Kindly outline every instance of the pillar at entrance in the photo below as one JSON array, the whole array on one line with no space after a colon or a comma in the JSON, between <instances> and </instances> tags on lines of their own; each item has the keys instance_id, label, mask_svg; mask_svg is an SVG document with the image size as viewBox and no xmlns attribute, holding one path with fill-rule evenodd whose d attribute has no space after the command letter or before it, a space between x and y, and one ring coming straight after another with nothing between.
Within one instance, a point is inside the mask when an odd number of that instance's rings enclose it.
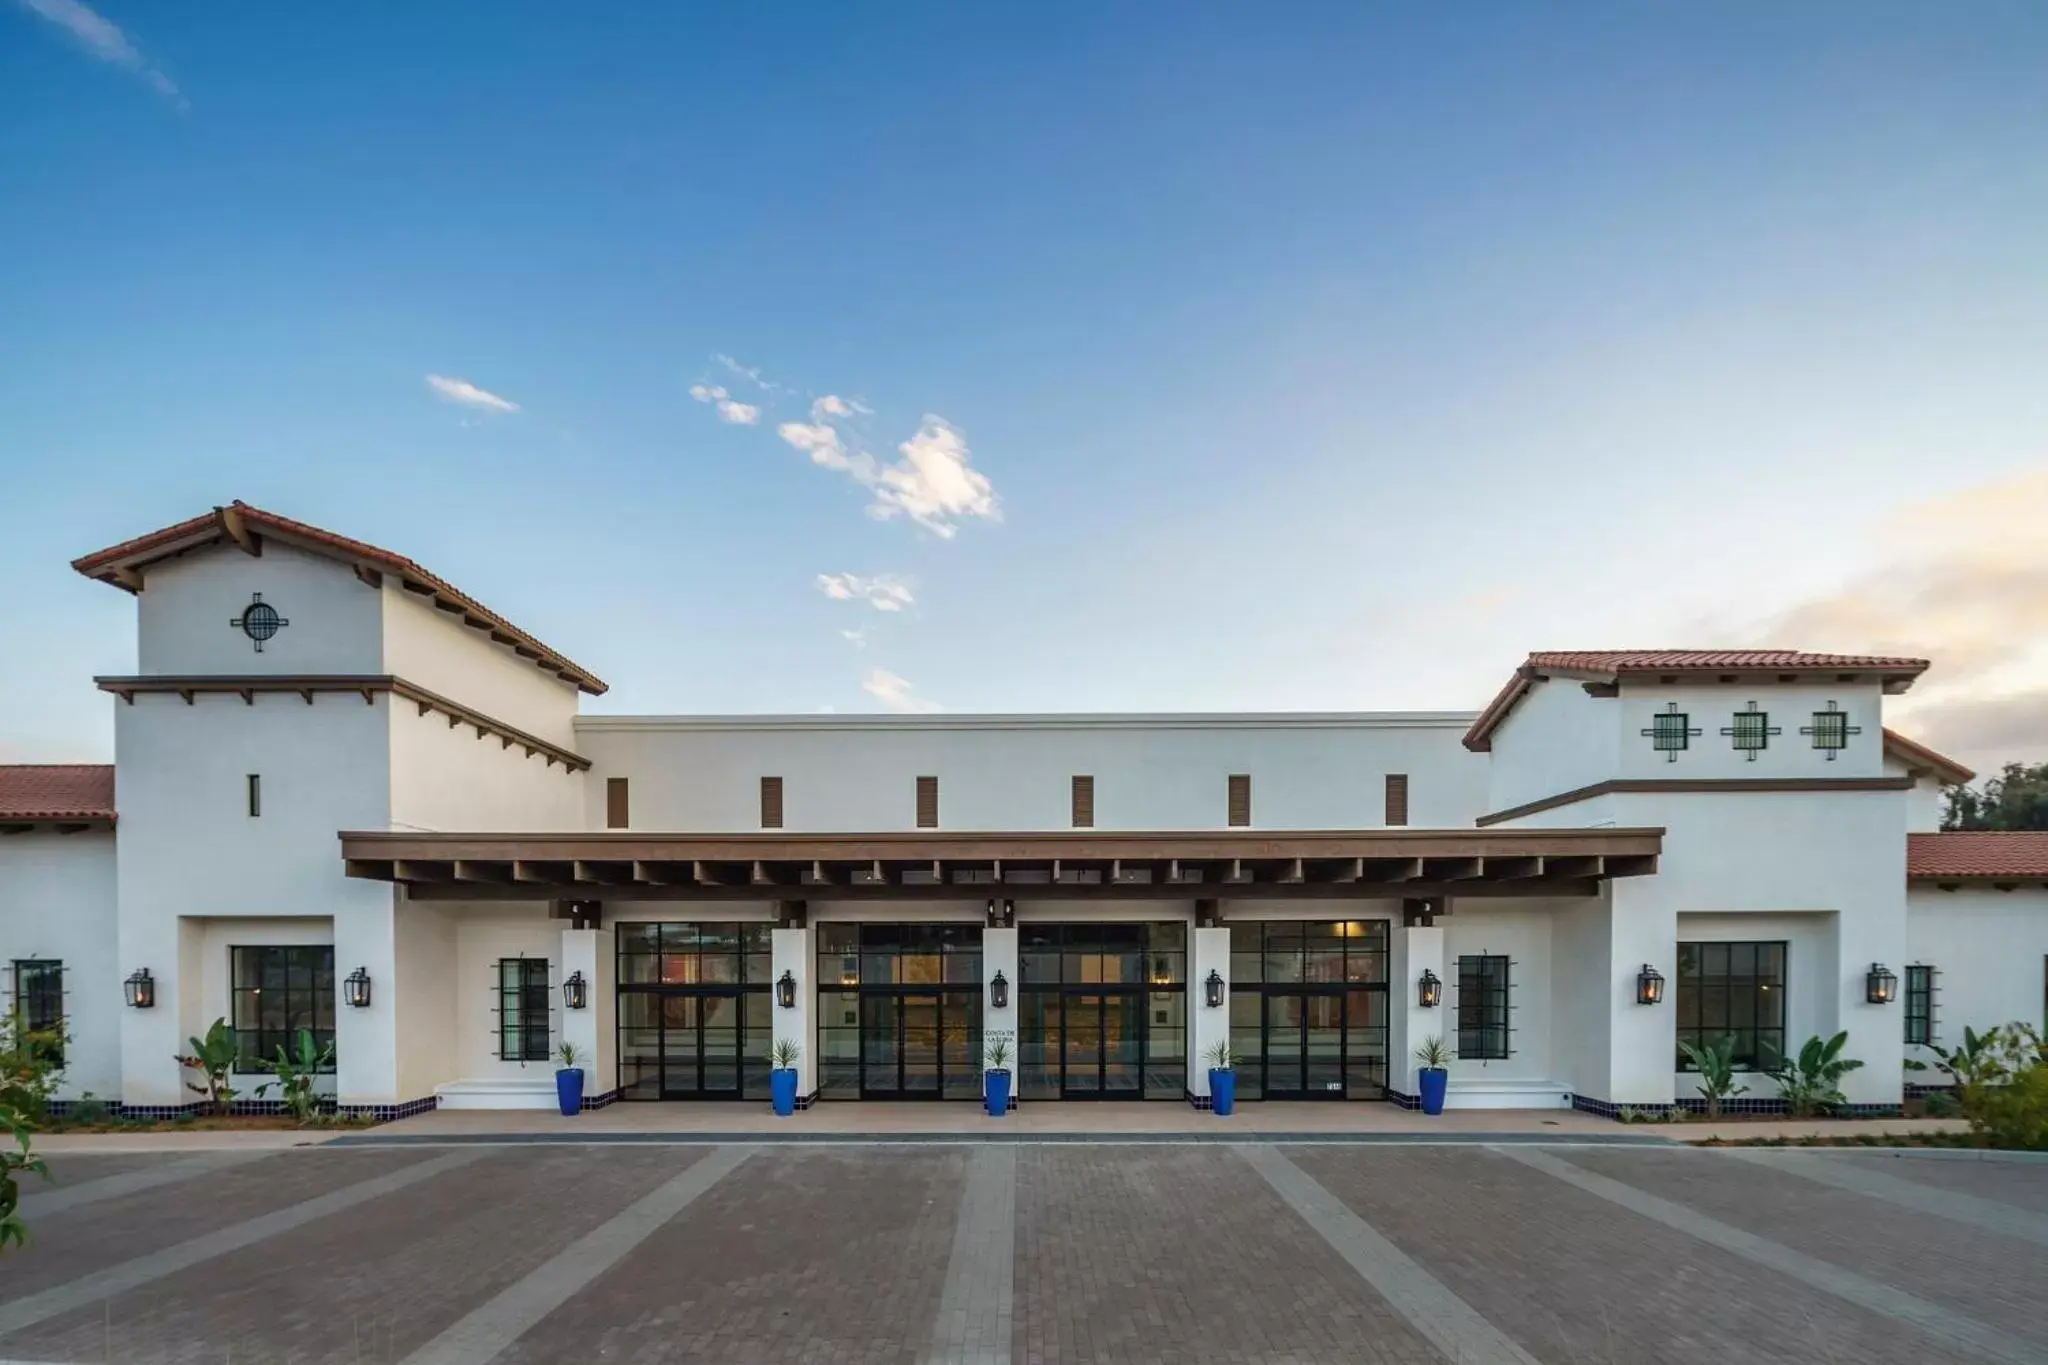
<instances>
[{"instance_id":1,"label":"pillar at entrance","mask_svg":"<svg viewBox=\"0 0 2048 1365\"><path fill-rule=\"evenodd\" d=\"M1432 923L1427 925L1390 925L1388 992L1389 1033L1388 1050L1388 1090L1405 1101L1419 1102L1418 1065L1413 1053L1431 1036L1452 1042L1447 1004L1424 1008L1420 1003L1420 987L1425 969L1443 981L1446 968L1443 930ZM1450 1000L1450 987L1443 986L1440 1001Z\"/></svg>"},{"instance_id":2,"label":"pillar at entrance","mask_svg":"<svg viewBox=\"0 0 2048 1365\"><path fill-rule=\"evenodd\" d=\"M618 1089L615 969L616 965L615 936L612 930L571 928L562 931L561 979L564 983L580 971L585 984L583 1009L568 1009L566 997L561 1002L562 1038L576 1048L585 1077L585 1100L598 1100Z\"/></svg>"},{"instance_id":3,"label":"pillar at entrance","mask_svg":"<svg viewBox=\"0 0 2048 1365\"><path fill-rule=\"evenodd\" d=\"M1010 1044L1010 1059L1006 1064L1013 1074L1011 1094L1015 1103L1019 1065L1019 931L1013 927L984 929L982 941L984 1072L987 1068L986 1040L997 1031L1008 1033ZM1006 1005L1000 1009L996 1008L993 984L999 971L1006 982Z\"/></svg>"},{"instance_id":4,"label":"pillar at entrance","mask_svg":"<svg viewBox=\"0 0 2048 1365\"><path fill-rule=\"evenodd\" d=\"M815 1007L812 935L809 926L798 928L776 928L772 930L771 1003L774 1042L790 1041L800 1049L797 1095L805 1102L816 1095L819 1074L815 1057L815 1030L812 1023ZM781 1002L781 984L785 971L795 979L794 1004L785 1008Z\"/></svg>"},{"instance_id":5,"label":"pillar at entrance","mask_svg":"<svg viewBox=\"0 0 2048 1365\"><path fill-rule=\"evenodd\" d=\"M1230 1035L1230 929L1226 926L1193 928L1186 994L1188 1013L1187 1093L1206 1100L1210 1093L1208 1073L1211 1053L1219 1043L1227 1043ZM1208 1005L1209 979L1212 970L1222 979L1222 1004L1215 1006Z\"/></svg>"}]
</instances>

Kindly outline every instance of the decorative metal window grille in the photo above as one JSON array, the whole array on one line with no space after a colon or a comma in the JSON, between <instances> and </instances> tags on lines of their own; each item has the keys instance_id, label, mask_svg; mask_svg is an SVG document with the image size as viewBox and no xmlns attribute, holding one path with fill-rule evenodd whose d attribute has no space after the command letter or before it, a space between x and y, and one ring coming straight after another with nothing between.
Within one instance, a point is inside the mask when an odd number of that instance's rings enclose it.
<instances>
[{"instance_id":1,"label":"decorative metal window grille","mask_svg":"<svg viewBox=\"0 0 2048 1365\"><path fill-rule=\"evenodd\" d=\"M233 1026L238 1046L237 1071L256 1071L259 1063L273 1059L279 1047L296 1056L298 1031L309 1030L320 1050L335 1041L335 959L332 945L299 945L295 946L236 946L231 949Z\"/></svg>"},{"instance_id":2,"label":"decorative metal window grille","mask_svg":"<svg viewBox=\"0 0 2048 1365\"><path fill-rule=\"evenodd\" d=\"M63 964L58 960L28 959L13 962L14 990L13 1006L24 1032L52 1035L52 1040L40 1044L56 1066L63 1066L62 1032L64 1020L63 999Z\"/></svg>"},{"instance_id":3,"label":"decorative metal window grille","mask_svg":"<svg viewBox=\"0 0 2048 1365\"><path fill-rule=\"evenodd\" d=\"M1786 1009L1785 992L1787 945L1783 940L1758 942L1682 942L1677 945L1676 995L1676 1040L1699 1047L1717 1046L1724 1037L1733 1037L1733 1062L1738 1070L1763 1071L1777 1065L1784 1058ZM1677 1052L1677 1070L1694 1070L1682 1049Z\"/></svg>"},{"instance_id":4,"label":"decorative metal window grille","mask_svg":"<svg viewBox=\"0 0 2048 1365\"><path fill-rule=\"evenodd\" d=\"M550 1022L551 996L547 958L509 958L498 961L500 1059L518 1061L546 1061L550 1055Z\"/></svg>"},{"instance_id":5,"label":"decorative metal window grille","mask_svg":"<svg viewBox=\"0 0 2048 1365\"><path fill-rule=\"evenodd\" d=\"M1670 702L1663 713L1653 713L1651 726L1642 730L1641 734L1652 739L1653 750L1666 753L1668 762L1676 762L1678 753L1689 748L1689 738L1699 736L1702 732L1697 728L1690 727L1688 713L1679 711L1677 702Z\"/></svg>"},{"instance_id":6,"label":"decorative metal window grille","mask_svg":"<svg viewBox=\"0 0 2048 1365\"><path fill-rule=\"evenodd\" d=\"M1813 748L1826 751L1827 760L1833 761L1837 753L1847 747L1848 737L1861 734L1861 727L1848 725L1848 714L1840 711L1836 702L1829 701L1826 710L1812 713L1812 724L1801 728L1801 733L1810 736Z\"/></svg>"},{"instance_id":7,"label":"decorative metal window grille","mask_svg":"<svg viewBox=\"0 0 2048 1365\"><path fill-rule=\"evenodd\" d=\"M1770 737L1782 733L1781 728L1770 726L1768 713L1759 711L1754 701L1750 701L1744 710L1733 714L1731 726L1722 728L1720 734L1732 737L1733 749L1744 753L1747 760L1754 761L1758 752L1767 749Z\"/></svg>"},{"instance_id":8,"label":"decorative metal window grille","mask_svg":"<svg viewBox=\"0 0 2048 1365\"><path fill-rule=\"evenodd\" d=\"M1467 955L1458 957L1458 996L1457 1005L1458 1055L1461 1059L1494 1060L1509 1058L1510 960L1507 956Z\"/></svg>"},{"instance_id":9,"label":"decorative metal window grille","mask_svg":"<svg viewBox=\"0 0 2048 1365\"><path fill-rule=\"evenodd\" d=\"M1934 967L1926 965L1908 965L1905 970L1904 1011L1904 1041L1910 1045L1927 1045L1935 1042L1934 1019Z\"/></svg>"}]
</instances>

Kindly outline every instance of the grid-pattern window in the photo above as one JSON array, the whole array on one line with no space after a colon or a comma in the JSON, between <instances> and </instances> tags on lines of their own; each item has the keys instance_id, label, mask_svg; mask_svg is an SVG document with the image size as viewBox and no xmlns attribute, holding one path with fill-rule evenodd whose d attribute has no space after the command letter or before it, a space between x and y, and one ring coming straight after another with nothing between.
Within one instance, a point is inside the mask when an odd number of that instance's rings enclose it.
<instances>
[{"instance_id":1,"label":"grid-pattern window","mask_svg":"<svg viewBox=\"0 0 2048 1365\"><path fill-rule=\"evenodd\" d=\"M1245 921L1230 924L1229 1032L1239 1097L1251 1100L1312 1091L1326 1094L1339 1077L1351 1098L1378 1096L1387 1083L1387 1002L1388 921L1378 919L1341 921Z\"/></svg>"},{"instance_id":2,"label":"grid-pattern window","mask_svg":"<svg viewBox=\"0 0 2048 1365\"><path fill-rule=\"evenodd\" d=\"M1388 826L1406 826L1409 822L1409 779L1407 774L1385 774L1384 785L1384 824Z\"/></svg>"},{"instance_id":3,"label":"grid-pattern window","mask_svg":"<svg viewBox=\"0 0 2048 1365\"><path fill-rule=\"evenodd\" d=\"M781 776L761 776L760 781L760 824L765 829L782 828L784 823L784 782Z\"/></svg>"},{"instance_id":4,"label":"grid-pattern window","mask_svg":"<svg viewBox=\"0 0 2048 1365\"><path fill-rule=\"evenodd\" d=\"M1509 1057L1509 1032L1510 959L1502 955L1463 955L1458 958L1457 1051L1461 1059L1493 1060Z\"/></svg>"},{"instance_id":5,"label":"grid-pattern window","mask_svg":"<svg viewBox=\"0 0 2048 1365\"><path fill-rule=\"evenodd\" d=\"M767 986L771 981L771 923L698 922L621 923L616 929L620 986Z\"/></svg>"},{"instance_id":6,"label":"grid-pattern window","mask_svg":"<svg viewBox=\"0 0 2048 1365\"><path fill-rule=\"evenodd\" d=\"M63 1065L62 1035L64 1019L63 1000L63 969L61 961L49 959L27 959L13 962L13 1007L22 1028L27 1033L49 1035L38 1044L57 1066Z\"/></svg>"},{"instance_id":7,"label":"grid-pattern window","mask_svg":"<svg viewBox=\"0 0 2048 1365\"><path fill-rule=\"evenodd\" d=\"M1092 775L1074 775L1071 780L1071 825L1076 828L1092 828L1095 822L1095 802L1094 779Z\"/></svg>"},{"instance_id":8,"label":"grid-pattern window","mask_svg":"<svg viewBox=\"0 0 2048 1365\"><path fill-rule=\"evenodd\" d=\"M544 958L509 958L498 961L500 1059L518 1061L546 1061L550 1055L550 1003L549 961Z\"/></svg>"},{"instance_id":9,"label":"grid-pattern window","mask_svg":"<svg viewBox=\"0 0 2048 1365\"><path fill-rule=\"evenodd\" d=\"M1836 710L1812 712L1809 728L1813 748L1825 750L1845 750L1850 731L1848 713Z\"/></svg>"},{"instance_id":10,"label":"grid-pattern window","mask_svg":"<svg viewBox=\"0 0 2048 1365\"><path fill-rule=\"evenodd\" d=\"M937 828L939 824L938 776L918 776L916 780L915 814L917 828Z\"/></svg>"},{"instance_id":11,"label":"grid-pattern window","mask_svg":"<svg viewBox=\"0 0 2048 1365\"><path fill-rule=\"evenodd\" d=\"M1928 1045L1935 1041L1934 1022L1934 967L1926 965L1909 965L1905 970L1904 1019L1904 1041L1908 1044Z\"/></svg>"},{"instance_id":12,"label":"grid-pattern window","mask_svg":"<svg viewBox=\"0 0 2048 1365\"><path fill-rule=\"evenodd\" d=\"M1785 1043L1785 984L1787 945L1783 940L1758 942L1678 943L1677 948L1676 1041L1702 1047L1717 1045L1724 1036L1733 1037L1733 1059L1738 1070L1766 1071L1783 1060ZM1679 1071L1693 1069L1681 1049L1676 1060Z\"/></svg>"},{"instance_id":13,"label":"grid-pattern window","mask_svg":"<svg viewBox=\"0 0 2048 1365\"><path fill-rule=\"evenodd\" d=\"M619 829L628 828L630 823L629 779L622 777L613 777L606 780L606 828Z\"/></svg>"},{"instance_id":14,"label":"grid-pattern window","mask_svg":"<svg viewBox=\"0 0 2048 1365\"><path fill-rule=\"evenodd\" d=\"M828 1098L858 1097L861 1092L861 999L881 994L930 997L942 992L979 995L983 984L982 925L970 923L865 924L831 921L815 926L820 1094ZM948 1017L941 1043L964 1057L979 1058L981 1045L979 1015L963 1012L956 1022Z\"/></svg>"},{"instance_id":15,"label":"grid-pattern window","mask_svg":"<svg viewBox=\"0 0 2048 1365\"><path fill-rule=\"evenodd\" d=\"M1249 774L1234 774L1229 776L1227 790L1227 822L1230 827L1248 827L1251 823L1251 779Z\"/></svg>"},{"instance_id":16,"label":"grid-pattern window","mask_svg":"<svg viewBox=\"0 0 2048 1365\"><path fill-rule=\"evenodd\" d=\"M1690 719L1688 712L1667 711L1653 714L1651 734L1653 750L1661 752L1683 751L1689 747Z\"/></svg>"},{"instance_id":17,"label":"grid-pattern window","mask_svg":"<svg viewBox=\"0 0 2048 1365\"><path fill-rule=\"evenodd\" d=\"M331 945L276 946L236 946L231 949L233 1026L238 1046L237 1070L256 1071L256 1063L274 1058L279 1047L296 1056L298 1031L309 1029L319 1050L335 1041L334 950Z\"/></svg>"},{"instance_id":18,"label":"grid-pattern window","mask_svg":"<svg viewBox=\"0 0 2048 1365\"><path fill-rule=\"evenodd\" d=\"M1764 751L1768 747L1769 725L1769 713L1757 711L1733 712L1730 729L1734 750L1742 752Z\"/></svg>"}]
</instances>

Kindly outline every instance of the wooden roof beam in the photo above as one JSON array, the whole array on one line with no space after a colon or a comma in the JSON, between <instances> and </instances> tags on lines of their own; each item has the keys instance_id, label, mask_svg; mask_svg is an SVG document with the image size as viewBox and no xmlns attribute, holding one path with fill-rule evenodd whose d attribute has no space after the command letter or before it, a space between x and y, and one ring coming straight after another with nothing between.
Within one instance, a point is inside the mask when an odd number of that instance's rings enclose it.
<instances>
[{"instance_id":1,"label":"wooden roof beam","mask_svg":"<svg viewBox=\"0 0 2048 1365\"><path fill-rule=\"evenodd\" d=\"M453 864L453 877L456 882L489 883L509 883L513 881L513 870L510 864L498 861L479 861L456 859Z\"/></svg>"},{"instance_id":2,"label":"wooden roof beam","mask_svg":"<svg viewBox=\"0 0 2048 1365\"><path fill-rule=\"evenodd\" d=\"M394 860L394 875L399 881L416 882L445 882L453 880L453 871L450 863L412 860Z\"/></svg>"},{"instance_id":3,"label":"wooden roof beam","mask_svg":"<svg viewBox=\"0 0 2048 1365\"><path fill-rule=\"evenodd\" d=\"M214 508L214 522L222 537L246 554L253 557L261 555L261 541L247 525L239 510L233 507L218 506Z\"/></svg>"}]
</instances>

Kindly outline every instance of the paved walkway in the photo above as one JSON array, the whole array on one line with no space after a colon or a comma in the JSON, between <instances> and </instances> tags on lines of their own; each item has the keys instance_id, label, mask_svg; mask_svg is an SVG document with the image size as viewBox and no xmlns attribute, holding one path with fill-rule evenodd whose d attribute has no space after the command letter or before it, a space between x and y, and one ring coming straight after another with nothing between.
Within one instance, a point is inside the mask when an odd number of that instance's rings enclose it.
<instances>
[{"instance_id":1,"label":"paved walkway","mask_svg":"<svg viewBox=\"0 0 2048 1365\"><path fill-rule=\"evenodd\" d=\"M529 1365L612 1362L1222 1365L1754 1365L1837 1360L1867 1365L2048 1362L2048 1163L1960 1161L1918 1154L1585 1145L1568 1136L1557 1142L1136 1144L1058 1141L1005 1144L439 1144L159 1155L58 1153L57 1183L27 1204L34 1245L0 1257L0 1362L333 1362L337 1365Z\"/></svg>"}]
</instances>

